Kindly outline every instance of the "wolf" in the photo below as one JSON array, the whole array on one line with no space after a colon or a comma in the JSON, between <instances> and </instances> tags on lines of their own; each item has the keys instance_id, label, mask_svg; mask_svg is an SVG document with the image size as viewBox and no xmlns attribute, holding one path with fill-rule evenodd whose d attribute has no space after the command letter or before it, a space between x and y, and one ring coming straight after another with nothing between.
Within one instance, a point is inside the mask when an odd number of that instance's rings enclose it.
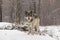
<instances>
[{"instance_id":1,"label":"wolf","mask_svg":"<svg viewBox=\"0 0 60 40\"><path fill-rule=\"evenodd\" d=\"M34 14L33 16L32 11L26 11L25 14L25 18L27 22L28 26L28 29L29 33L28 34L32 33L31 34L39 33L39 28L40 20L38 16Z\"/></svg>"}]
</instances>

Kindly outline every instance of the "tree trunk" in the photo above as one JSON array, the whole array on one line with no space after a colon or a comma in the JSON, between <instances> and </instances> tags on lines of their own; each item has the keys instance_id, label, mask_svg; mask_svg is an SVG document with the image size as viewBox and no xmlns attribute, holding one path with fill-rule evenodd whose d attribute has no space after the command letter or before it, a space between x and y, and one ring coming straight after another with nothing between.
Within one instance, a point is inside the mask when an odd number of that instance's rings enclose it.
<instances>
[{"instance_id":1,"label":"tree trunk","mask_svg":"<svg viewBox=\"0 0 60 40\"><path fill-rule=\"evenodd\" d=\"M20 4L20 0L17 0L17 4L16 11L16 23L19 24L20 22L20 6L21 8Z\"/></svg>"},{"instance_id":2,"label":"tree trunk","mask_svg":"<svg viewBox=\"0 0 60 40\"><path fill-rule=\"evenodd\" d=\"M2 22L2 0L0 0L0 22Z\"/></svg>"}]
</instances>

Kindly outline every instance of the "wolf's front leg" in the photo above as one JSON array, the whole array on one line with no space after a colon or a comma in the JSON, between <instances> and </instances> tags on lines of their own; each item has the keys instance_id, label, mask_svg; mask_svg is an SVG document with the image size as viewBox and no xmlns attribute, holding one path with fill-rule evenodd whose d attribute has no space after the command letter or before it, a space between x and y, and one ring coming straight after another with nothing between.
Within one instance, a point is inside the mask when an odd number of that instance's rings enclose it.
<instances>
[{"instance_id":1,"label":"wolf's front leg","mask_svg":"<svg viewBox=\"0 0 60 40\"><path fill-rule=\"evenodd\" d=\"M31 34L34 35L35 34L35 30L32 26L31 28Z\"/></svg>"},{"instance_id":2,"label":"wolf's front leg","mask_svg":"<svg viewBox=\"0 0 60 40\"><path fill-rule=\"evenodd\" d=\"M31 28L29 26L28 31L28 36L31 32Z\"/></svg>"},{"instance_id":3,"label":"wolf's front leg","mask_svg":"<svg viewBox=\"0 0 60 40\"><path fill-rule=\"evenodd\" d=\"M37 24L35 27L35 32L36 34L40 34L39 26Z\"/></svg>"},{"instance_id":4,"label":"wolf's front leg","mask_svg":"<svg viewBox=\"0 0 60 40\"><path fill-rule=\"evenodd\" d=\"M32 33L30 34L34 35L34 28L33 30L30 26L28 33L28 34Z\"/></svg>"}]
</instances>

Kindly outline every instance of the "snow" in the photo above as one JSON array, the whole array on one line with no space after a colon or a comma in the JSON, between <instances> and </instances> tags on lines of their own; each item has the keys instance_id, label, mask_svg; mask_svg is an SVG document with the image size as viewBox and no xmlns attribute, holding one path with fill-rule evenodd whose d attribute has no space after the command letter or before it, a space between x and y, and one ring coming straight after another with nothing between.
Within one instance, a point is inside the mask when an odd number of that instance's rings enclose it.
<instances>
[{"instance_id":1,"label":"snow","mask_svg":"<svg viewBox=\"0 0 60 40\"><path fill-rule=\"evenodd\" d=\"M40 25L40 31L45 33L43 34L48 34L49 36L56 39L56 40L60 40L60 26L47 26L41 27ZM44 31L46 30L48 32L44 32ZM52 36L50 36L50 35L51 35Z\"/></svg>"},{"instance_id":2,"label":"snow","mask_svg":"<svg viewBox=\"0 0 60 40\"><path fill-rule=\"evenodd\" d=\"M38 34L34 35L27 35L27 33L16 30L0 30L0 40L54 40L56 39L49 37L47 34L46 36L40 35L36 35Z\"/></svg>"},{"instance_id":3,"label":"snow","mask_svg":"<svg viewBox=\"0 0 60 40\"><path fill-rule=\"evenodd\" d=\"M8 26L12 24L13 23L5 22L0 22L0 27L3 26Z\"/></svg>"},{"instance_id":4,"label":"snow","mask_svg":"<svg viewBox=\"0 0 60 40\"><path fill-rule=\"evenodd\" d=\"M0 28L4 28L10 26L8 27L12 27L12 23L6 22L0 22Z\"/></svg>"},{"instance_id":5,"label":"snow","mask_svg":"<svg viewBox=\"0 0 60 40\"><path fill-rule=\"evenodd\" d=\"M0 40L60 40L60 25L54 26L56 25L51 25L53 26L41 26L39 27L41 34L42 35L36 34L33 35L31 34L28 35L27 32L25 32L17 30L0 30ZM2 28L12 26L13 23L4 22L0 22L0 28ZM25 25L20 25L23 26Z\"/></svg>"}]
</instances>

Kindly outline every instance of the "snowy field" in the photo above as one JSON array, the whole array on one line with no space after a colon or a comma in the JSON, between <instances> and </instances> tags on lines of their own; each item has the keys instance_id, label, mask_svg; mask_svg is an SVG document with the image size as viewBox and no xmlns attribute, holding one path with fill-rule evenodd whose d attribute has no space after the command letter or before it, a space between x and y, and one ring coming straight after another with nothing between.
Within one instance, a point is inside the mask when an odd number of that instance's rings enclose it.
<instances>
[{"instance_id":1,"label":"snowy field","mask_svg":"<svg viewBox=\"0 0 60 40\"><path fill-rule=\"evenodd\" d=\"M37 34L31 35L30 33L28 36L27 32L25 32L17 30L0 30L0 40L60 40L60 26L58 25L59 26L55 26L51 25L53 26L40 26L40 29L41 35ZM12 23L2 22L0 22L0 28L4 28L7 27L12 26Z\"/></svg>"},{"instance_id":2,"label":"snowy field","mask_svg":"<svg viewBox=\"0 0 60 40\"><path fill-rule=\"evenodd\" d=\"M28 34L20 31L14 30L0 30L0 40L55 40L55 39L47 35L46 36L42 35L26 35Z\"/></svg>"}]
</instances>

